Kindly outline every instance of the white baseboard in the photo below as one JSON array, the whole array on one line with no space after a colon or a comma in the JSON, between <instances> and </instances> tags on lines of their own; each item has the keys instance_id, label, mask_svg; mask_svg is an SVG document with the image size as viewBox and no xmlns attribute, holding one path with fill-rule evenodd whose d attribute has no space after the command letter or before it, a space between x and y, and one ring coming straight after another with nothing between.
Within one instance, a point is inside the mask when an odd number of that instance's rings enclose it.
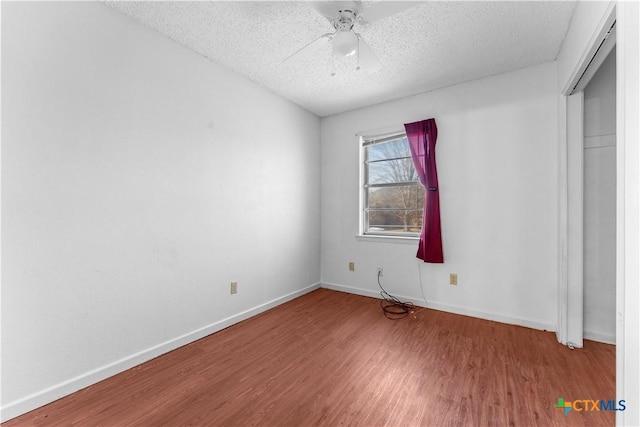
<instances>
[{"instance_id":1,"label":"white baseboard","mask_svg":"<svg viewBox=\"0 0 640 427\"><path fill-rule=\"evenodd\" d=\"M498 314L479 311L462 307L454 306L421 299L414 298L396 295L400 300L410 302L414 305L446 312L468 316L503 323L517 325L539 330L554 331L556 326L526 319L512 317ZM334 283L322 282L320 287L328 289L381 299L380 293L376 291L336 284Z\"/></svg>"},{"instance_id":2,"label":"white baseboard","mask_svg":"<svg viewBox=\"0 0 640 427\"><path fill-rule=\"evenodd\" d=\"M594 332L590 332L585 330L583 333L583 338L586 340L596 341L598 342L616 345L616 338L615 334L606 334Z\"/></svg>"},{"instance_id":3,"label":"white baseboard","mask_svg":"<svg viewBox=\"0 0 640 427\"><path fill-rule=\"evenodd\" d=\"M183 346L275 307L319 288L321 283L316 283L307 287L280 297L198 329L96 369L73 378L10 403L0 408L0 422L4 422L42 406L131 368Z\"/></svg>"},{"instance_id":4,"label":"white baseboard","mask_svg":"<svg viewBox=\"0 0 640 427\"><path fill-rule=\"evenodd\" d=\"M344 292L359 295L381 299L380 291L373 291L366 289L359 288L342 285L326 282L322 282L320 286L321 288ZM421 306L424 306L424 302L422 302Z\"/></svg>"}]
</instances>

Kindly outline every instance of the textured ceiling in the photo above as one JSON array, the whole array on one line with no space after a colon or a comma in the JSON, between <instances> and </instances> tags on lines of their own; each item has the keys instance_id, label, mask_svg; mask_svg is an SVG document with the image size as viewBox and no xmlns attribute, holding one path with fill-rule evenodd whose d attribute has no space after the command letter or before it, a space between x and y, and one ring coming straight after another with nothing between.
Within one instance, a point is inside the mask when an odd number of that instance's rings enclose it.
<instances>
[{"instance_id":1,"label":"textured ceiling","mask_svg":"<svg viewBox=\"0 0 640 427\"><path fill-rule=\"evenodd\" d=\"M415 2L401 12L368 24L357 25L354 29L362 35L384 65L376 72L355 71L354 63L335 61L336 76L329 75L332 61L328 43L322 46L312 54L295 57L283 63L284 59L303 46L323 34L334 31L332 25L307 2L241 1L141 1L107 1L109 5L210 59L246 76L257 83L322 117L455 84L554 60L558 54L576 4L572 1L443 1ZM361 2L363 13L369 7L374 8L379 1L365 1Z\"/></svg>"}]
</instances>

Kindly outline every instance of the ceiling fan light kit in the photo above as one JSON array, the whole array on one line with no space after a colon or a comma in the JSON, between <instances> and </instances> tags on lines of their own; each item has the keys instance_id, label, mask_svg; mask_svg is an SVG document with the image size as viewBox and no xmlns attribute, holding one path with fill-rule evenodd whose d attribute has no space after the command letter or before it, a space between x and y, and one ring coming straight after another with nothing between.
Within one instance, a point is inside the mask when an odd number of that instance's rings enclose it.
<instances>
[{"instance_id":1,"label":"ceiling fan light kit","mask_svg":"<svg viewBox=\"0 0 640 427\"><path fill-rule=\"evenodd\" d=\"M333 37L331 42L332 46L333 54L337 57L345 57L354 55L358 49L358 37L351 31L339 31Z\"/></svg>"}]
</instances>

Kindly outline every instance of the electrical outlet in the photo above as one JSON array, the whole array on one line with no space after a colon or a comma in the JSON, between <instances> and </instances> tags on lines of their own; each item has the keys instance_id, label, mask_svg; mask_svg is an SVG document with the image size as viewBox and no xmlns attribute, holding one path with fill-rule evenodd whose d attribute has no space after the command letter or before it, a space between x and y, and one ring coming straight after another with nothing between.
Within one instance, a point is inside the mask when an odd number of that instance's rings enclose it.
<instances>
[{"instance_id":1,"label":"electrical outlet","mask_svg":"<svg viewBox=\"0 0 640 427\"><path fill-rule=\"evenodd\" d=\"M238 290L237 287L238 283L236 282L231 282L230 293L232 294L236 294Z\"/></svg>"},{"instance_id":2,"label":"electrical outlet","mask_svg":"<svg viewBox=\"0 0 640 427\"><path fill-rule=\"evenodd\" d=\"M457 285L458 279L458 278L457 274L451 273L450 276L450 285Z\"/></svg>"},{"instance_id":3,"label":"electrical outlet","mask_svg":"<svg viewBox=\"0 0 640 427\"><path fill-rule=\"evenodd\" d=\"M353 262L349 262L348 267L350 272L351 271L355 271L355 263Z\"/></svg>"},{"instance_id":4,"label":"electrical outlet","mask_svg":"<svg viewBox=\"0 0 640 427\"><path fill-rule=\"evenodd\" d=\"M384 267L380 266L378 268L378 275L381 277L383 277L383 268Z\"/></svg>"}]
</instances>

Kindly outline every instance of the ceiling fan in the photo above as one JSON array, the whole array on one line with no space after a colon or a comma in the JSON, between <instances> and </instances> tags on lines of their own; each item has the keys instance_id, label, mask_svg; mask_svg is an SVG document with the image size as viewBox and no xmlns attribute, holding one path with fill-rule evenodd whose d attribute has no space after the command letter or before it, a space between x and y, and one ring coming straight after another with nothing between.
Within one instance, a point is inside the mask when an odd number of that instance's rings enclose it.
<instances>
[{"instance_id":1,"label":"ceiling fan","mask_svg":"<svg viewBox=\"0 0 640 427\"><path fill-rule=\"evenodd\" d=\"M363 4L360 0L353 1L313 1L309 3L315 10L327 19L333 27L334 31L323 34L298 50L282 61L284 62L302 54L309 54L326 43L330 43L334 57L338 58L355 56L356 62L356 70L375 71L381 68L382 64L371 48L360 34L353 29L360 25L365 25L392 15L420 3L415 1L380 1ZM336 74L332 70L332 75Z\"/></svg>"}]
</instances>

